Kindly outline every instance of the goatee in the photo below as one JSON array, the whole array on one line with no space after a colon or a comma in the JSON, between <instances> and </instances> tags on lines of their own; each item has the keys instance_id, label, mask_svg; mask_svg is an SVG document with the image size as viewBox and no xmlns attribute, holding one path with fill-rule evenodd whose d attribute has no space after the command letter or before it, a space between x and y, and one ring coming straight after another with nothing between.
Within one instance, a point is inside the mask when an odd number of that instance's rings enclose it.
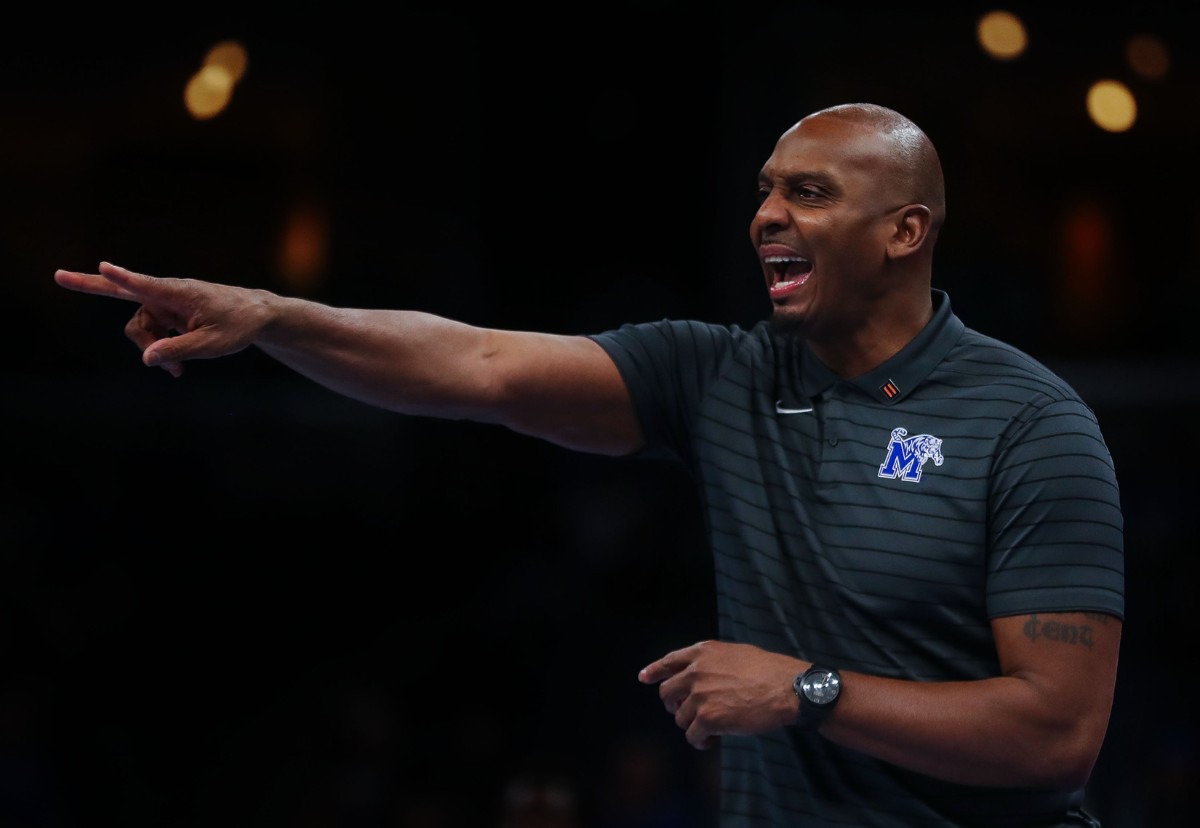
<instances>
[{"instance_id":1,"label":"goatee","mask_svg":"<svg viewBox=\"0 0 1200 828\"><path fill-rule=\"evenodd\" d=\"M803 336L804 332L804 324L803 320L781 312L776 308L769 319L769 325L772 332L776 334L798 336Z\"/></svg>"}]
</instances>

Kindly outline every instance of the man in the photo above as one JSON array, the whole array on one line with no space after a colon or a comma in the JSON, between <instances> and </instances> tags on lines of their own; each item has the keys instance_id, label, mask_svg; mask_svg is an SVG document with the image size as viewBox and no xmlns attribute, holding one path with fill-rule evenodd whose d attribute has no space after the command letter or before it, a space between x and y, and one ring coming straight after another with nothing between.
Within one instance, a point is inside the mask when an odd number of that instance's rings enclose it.
<instances>
[{"instance_id":1,"label":"man","mask_svg":"<svg viewBox=\"0 0 1200 828\"><path fill-rule=\"evenodd\" d=\"M254 290L193 280L152 278L105 263L98 274L57 271L62 287L139 303L125 333L143 350L143 362L179 376L186 360L217 357L253 346L336 392L398 412L495 423L578 450L610 455L671 456L689 468L701 490L716 565L720 637L671 652L640 671L695 748L721 745L722 826L1095 825L1082 807L1083 792L1106 732L1113 696L1124 608L1123 525L1114 470L1095 416L1068 385L1027 355L965 327L932 282L932 253L945 213L941 165L929 137L897 111L851 103L811 113L782 134L759 176L760 206L749 227L773 306L772 318L747 329L684 321L633 324L588 337L484 329L417 312L343 309Z\"/></svg>"}]
</instances>

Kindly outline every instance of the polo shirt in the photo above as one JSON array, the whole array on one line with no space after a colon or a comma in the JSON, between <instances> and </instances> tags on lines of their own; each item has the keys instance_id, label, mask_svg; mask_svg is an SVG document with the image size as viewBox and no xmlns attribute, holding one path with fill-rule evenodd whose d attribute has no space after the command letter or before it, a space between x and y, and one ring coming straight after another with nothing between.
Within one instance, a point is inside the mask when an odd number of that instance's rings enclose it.
<instances>
[{"instance_id":1,"label":"polo shirt","mask_svg":"<svg viewBox=\"0 0 1200 828\"><path fill-rule=\"evenodd\" d=\"M1114 466L1094 412L1064 380L1021 350L964 326L944 291L933 290L934 314L923 330L897 354L863 376L842 379L821 362L799 337L777 332L765 320L749 328L673 320L625 325L592 337L612 357L628 387L647 442L640 455L680 462L698 485L715 567L719 637L826 665L887 677L920 681L981 679L1001 674L989 623L999 616L1078 611L1124 616L1123 523ZM722 826L1086 825L1082 793L961 786L927 777L836 745L818 734L790 727L756 737L721 737Z\"/></svg>"}]
</instances>

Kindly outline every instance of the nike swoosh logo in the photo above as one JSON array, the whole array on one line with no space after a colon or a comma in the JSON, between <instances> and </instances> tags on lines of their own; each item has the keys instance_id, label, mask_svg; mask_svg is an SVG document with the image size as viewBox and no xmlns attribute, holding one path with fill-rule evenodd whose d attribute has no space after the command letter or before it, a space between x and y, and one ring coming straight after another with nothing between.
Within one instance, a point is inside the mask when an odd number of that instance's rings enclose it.
<instances>
[{"instance_id":1,"label":"nike swoosh logo","mask_svg":"<svg viewBox=\"0 0 1200 828\"><path fill-rule=\"evenodd\" d=\"M782 401L777 401L776 404L775 409L777 413L782 414L812 413L814 409L812 407L802 408L787 408L783 407Z\"/></svg>"}]
</instances>

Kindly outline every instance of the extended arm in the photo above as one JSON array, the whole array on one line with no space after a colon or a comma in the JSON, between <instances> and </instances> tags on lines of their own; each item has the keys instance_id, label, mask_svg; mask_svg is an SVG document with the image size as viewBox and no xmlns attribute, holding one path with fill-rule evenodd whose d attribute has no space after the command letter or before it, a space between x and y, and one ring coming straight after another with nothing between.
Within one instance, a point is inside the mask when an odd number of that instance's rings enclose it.
<instances>
[{"instance_id":1,"label":"extended arm","mask_svg":"<svg viewBox=\"0 0 1200 828\"><path fill-rule=\"evenodd\" d=\"M836 710L821 726L822 735L837 743L920 773L963 784L1077 789L1085 783L1098 756L1108 724L1113 698L1122 623L1113 616L1079 613L1061 613L996 619L993 623L1002 672L998 677L976 681L920 682L899 680L843 671L843 696ZM791 679L809 666L806 662L743 644L703 642L666 655L643 670L640 678L647 683L661 682L660 695L693 746L706 747L718 735L759 733L795 724L799 703L791 688Z\"/></svg>"},{"instance_id":2,"label":"extended arm","mask_svg":"<svg viewBox=\"0 0 1200 828\"><path fill-rule=\"evenodd\" d=\"M481 328L415 311L338 308L272 293L190 279L156 278L104 263L97 275L57 270L56 282L69 289L136 302L140 305L126 327L126 335L143 350L143 362L180 376L185 360L221 357L254 346L303 375L345 396L402 413L495 423L577 450L616 455L636 451L642 439L626 388L614 364L596 343L584 337Z\"/></svg>"}]
</instances>

